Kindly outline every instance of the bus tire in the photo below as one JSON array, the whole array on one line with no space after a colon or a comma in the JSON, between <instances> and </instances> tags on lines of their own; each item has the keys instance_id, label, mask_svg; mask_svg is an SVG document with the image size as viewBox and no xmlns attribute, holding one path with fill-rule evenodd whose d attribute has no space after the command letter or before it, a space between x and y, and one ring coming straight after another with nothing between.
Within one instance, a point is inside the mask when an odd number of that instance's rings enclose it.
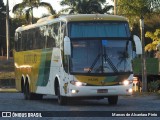
<instances>
[{"instance_id":1,"label":"bus tire","mask_svg":"<svg viewBox=\"0 0 160 120\"><path fill-rule=\"evenodd\" d=\"M37 100L42 100L43 98L43 94L35 94L36 97L34 98Z\"/></svg>"},{"instance_id":2,"label":"bus tire","mask_svg":"<svg viewBox=\"0 0 160 120\"><path fill-rule=\"evenodd\" d=\"M42 100L43 96L42 94L31 93L31 100Z\"/></svg>"},{"instance_id":3,"label":"bus tire","mask_svg":"<svg viewBox=\"0 0 160 120\"><path fill-rule=\"evenodd\" d=\"M60 90L60 86L58 84L57 89L58 95L57 93L58 100L58 104L61 105L66 105L67 103L67 97L61 96Z\"/></svg>"},{"instance_id":4,"label":"bus tire","mask_svg":"<svg viewBox=\"0 0 160 120\"><path fill-rule=\"evenodd\" d=\"M24 93L25 89L24 91L25 87L24 89L25 85L24 87L24 80L22 76L21 81L21 93Z\"/></svg>"},{"instance_id":5,"label":"bus tire","mask_svg":"<svg viewBox=\"0 0 160 120\"><path fill-rule=\"evenodd\" d=\"M25 85L24 90L24 96L25 100L37 100L42 99L43 95L39 94L31 93L29 88L29 84L28 81Z\"/></svg>"},{"instance_id":6,"label":"bus tire","mask_svg":"<svg viewBox=\"0 0 160 120\"><path fill-rule=\"evenodd\" d=\"M31 94L29 89L29 85L27 81L24 87L24 96L25 100L30 100L31 98Z\"/></svg>"},{"instance_id":7,"label":"bus tire","mask_svg":"<svg viewBox=\"0 0 160 120\"><path fill-rule=\"evenodd\" d=\"M118 101L118 96L109 96L108 99L108 103L111 105L116 105Z\"/></svg>"}]
</instances>

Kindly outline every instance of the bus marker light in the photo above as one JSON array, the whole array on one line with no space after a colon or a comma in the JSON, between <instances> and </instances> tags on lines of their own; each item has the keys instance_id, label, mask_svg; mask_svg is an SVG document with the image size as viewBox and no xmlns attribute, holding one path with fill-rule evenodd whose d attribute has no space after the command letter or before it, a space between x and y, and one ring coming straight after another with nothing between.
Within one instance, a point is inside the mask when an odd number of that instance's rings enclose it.
<instances>
[{"instance_id":1,"label":"bus marker light","mask_svg":"<svg viewBox=\"0 0 160 120\"><path fill-rule=\"evenodd\" d=\"M76 90L71 90L72 94L78 93L80 91Z\"/></svg>"},{"instance_id":2,"label":"bus marker light","mask_svg":"<svg viewBox=\"0 0 160 120\"><path fill-rule=\"evenodd\" d=\"M134 92L133 91L131 87L130 89L125 90L130 93Z\"/></svg>"}]
</instances>

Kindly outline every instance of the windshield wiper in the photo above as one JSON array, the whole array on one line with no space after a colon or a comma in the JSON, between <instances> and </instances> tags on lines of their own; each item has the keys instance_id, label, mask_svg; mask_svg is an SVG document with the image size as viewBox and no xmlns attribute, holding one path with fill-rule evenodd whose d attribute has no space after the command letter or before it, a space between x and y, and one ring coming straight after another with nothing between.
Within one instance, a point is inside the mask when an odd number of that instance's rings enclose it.
<instances>
[{"instance_id":1,"label":"windshield wiper","mask_svg":"<svg viewBox=\"0 0 160 120\"><path fill-rule=\"evenodd\" d=\"M106 60L114 72L118 73L118 71L114 64L113 63L108 56L106 52L103 56L105 60L105 62ZM99 59L101 55L102 54L98 54L96 58L89 69L88 73L90 73L96 64Z\"/></svg>"},{"instance_id":2,"label":"windshield wiper","mask_svg":"<svg viewBox=\"0 0 160 120\"><path fill-rule=\"evenodd\" d=\"M100 53L99 53L93 62L90 68L89 69L88 73L90 73L96 64L101 55Z\"/></svg>"},{"instance_id":3,"label":"windshield wiper","mask_svg":"<svg viewBox=\"0 0 160 120\"><path fill-rule=\"evenodd\" d=\"M103 56L106 63L106 60L114 72L118 73L118 71L114 64L113 63L108 56L108 53L107 55L106 51L104 47L104 52Z\"/></svg>"},{"instance_id":4,"label":"windshield wiper","mask_svg":"<svg viewBox=\"0 0 160 120\"><path fill-rule=\"evenodd\" d=\"M107 61L110 66L115 73L118 73L118 71L114 64L113 63L108 56L108 53L107 55L106 51L104 47L104 52L103 56L105 60L105 63ZM100 57L101 56L103 55L100 53L96 56L96 57L91 66L89 69L88 73L91 73L92 70L96 64Z\"/></svg>"}]
</instances>

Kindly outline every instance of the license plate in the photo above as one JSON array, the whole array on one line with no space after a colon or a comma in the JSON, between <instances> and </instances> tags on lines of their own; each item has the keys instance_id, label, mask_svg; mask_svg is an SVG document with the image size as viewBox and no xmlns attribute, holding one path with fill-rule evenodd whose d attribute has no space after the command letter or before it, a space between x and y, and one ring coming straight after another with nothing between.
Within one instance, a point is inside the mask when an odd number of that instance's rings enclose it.
<instances>
[{"instance_id":1,"label":"license plate","mask_svg":"<svg viewBox=\"0 0 160 120\"><path fill-rule=\"evenodd\" d=\"M108 89L99 89L98 88L97 93L108 93Z\"/></svg>"}]
</instances>

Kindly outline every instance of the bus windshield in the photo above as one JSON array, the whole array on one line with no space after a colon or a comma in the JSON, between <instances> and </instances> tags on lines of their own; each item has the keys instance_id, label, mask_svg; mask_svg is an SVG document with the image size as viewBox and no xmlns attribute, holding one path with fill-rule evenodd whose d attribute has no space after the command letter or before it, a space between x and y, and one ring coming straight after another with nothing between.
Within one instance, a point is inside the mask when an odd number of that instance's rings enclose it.
<instances>
[{"instance_id":1,"label":"bus windshield","mask_svg":"<svg viewBox=\"0 0 160 120\"><path fill-rule=\"evenodd\" d=\"M70 69L72 73L109 73L128 72L132 72L131 60L132 60L132 49L131 41L127 40L90 40L82 39L80 40L71 40L72 46L71 65L70 64L71 69Z\"/></svg>"},{"instance_id":2,"label":"bus windshield","mask_svg":"<svg viewBox=\"0 0 160 120\"><path fill-rule=\"evenodd\" d=\"M71 38L86 37L129 37L130 35L129 27L127 22L72 22L74 23L70 23L70 28L69 33Z\"/></svg>"},{"instance_id":3,"label":"bus windshield","mask_svg":"<svg viewBox=\"0 0 160 120\"><path fill-rule=\"evenodd\" d=\"M71 40L72 48L72 52L70 64L70 69L72 73L109 73L132 72L131 59L132 61L132 43L129 39L130 35L129 27L127 22L115 22L117 21L100 22L96 21L98 22L75 22L69 23L69 36Z\"/></svg>"}]
</instances>

